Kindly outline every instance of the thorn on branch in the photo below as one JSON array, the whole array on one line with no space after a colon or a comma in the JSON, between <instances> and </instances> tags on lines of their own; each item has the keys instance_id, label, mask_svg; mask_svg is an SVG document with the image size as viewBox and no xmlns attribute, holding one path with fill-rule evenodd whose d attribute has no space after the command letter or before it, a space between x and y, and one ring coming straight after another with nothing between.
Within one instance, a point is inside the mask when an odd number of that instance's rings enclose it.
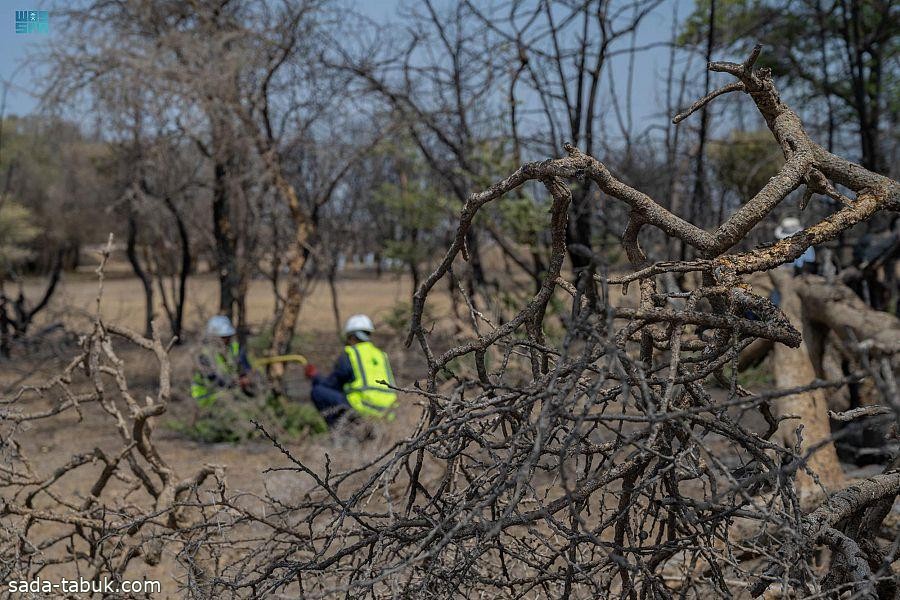
<instances>
[{"instance_id":1,"label":"thorn on branch","mask_svg":"<svg viewBox=\"0 0 900 600\"><path fill-rule=\"evenodd\" d=\"M799 211L804 211L808 204L813 194L813 190L808 186L807 186L801 199L799 203Z\"/></svg>"},{"instance_id":2,"label":"thorn on branch","mask_svg":"<svg viewBox=\"0 0 900 600\"><path fill-rule=\"evenodd\" d=\"M746 71L749 71L755 64L760 55L762 48L762 44L757 43L754 47L750 54L748 58L744 61L743 66Z\"/></svg>"}]
</instances>

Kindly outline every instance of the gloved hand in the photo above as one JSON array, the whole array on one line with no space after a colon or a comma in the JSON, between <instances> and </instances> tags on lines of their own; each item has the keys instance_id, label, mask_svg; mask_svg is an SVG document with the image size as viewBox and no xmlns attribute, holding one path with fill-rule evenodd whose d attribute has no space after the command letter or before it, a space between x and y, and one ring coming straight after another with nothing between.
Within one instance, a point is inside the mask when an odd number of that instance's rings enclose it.
<instances>
[{"instance_id":1,"label":"gloved hand","mask_svg":"<svg viewBox=\"0 0 900 600\"><path fill-rule=\"evenodd\" d=\"M251 397L255 395L254 383L249 374L244 373L240 375L238 380L238 384L243 393L247 396Z\"/></svg>"},{"instance_id":2,"label":"gloved hand","mask_svg":"<svg viewBox=\"0 0 900 600\"><path fill-rule=\"evenodd\" d=\"M248 374L244 373L239 375L238 381L238 385L242 388L248 388L251 384L251 380Z\"/></svg>"},{"instance_id":3,"label":"gloved hand","mask_svg":"<svg viewBox=\"0 0 900 600\"><path fill-rule=\"evenodd\" d=\"M304 370L305 375L308 379L312 379L318 375L318 371L315 365L311 364L307 364Z\"/></svg>"}]
</instances>

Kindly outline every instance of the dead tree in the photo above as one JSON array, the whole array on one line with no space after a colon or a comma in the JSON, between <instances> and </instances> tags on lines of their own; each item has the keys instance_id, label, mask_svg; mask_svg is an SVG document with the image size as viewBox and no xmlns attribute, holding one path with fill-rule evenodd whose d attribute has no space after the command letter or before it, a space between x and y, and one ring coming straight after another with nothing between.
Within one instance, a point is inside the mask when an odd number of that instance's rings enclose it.
<instances>
[{"instance_id":1,"label":"dead tree","mask_svg":"<svg viewBox=\"0 0 900 600\"><path fill-rule=\"evenodd\" d=\"M492 10L483 3L465 2L486 28L497 35L499 41L493 51L499 53L505 48L515 48L517 64L508 95L512 137L518 159L520 140L517 112L524 112L516 106L525 102L516 89L525 86L539 99L540 111L548 136L539 152L546 152L547 147L555 150L564 139L593 156L603 143L596 136L600 115L601 98L612 102L621 134L625 139L626 154L630 154L633 132L632 116L630 111L631 83L626 86L626 114L622 116L615 92L607 99L600 89L612 57L624 51L615 49L617 43L633 35L642 23L661 4L656 0L639 0L624 3L586 1L566 5L518 3L510 7L502 4ZM596 207L589 179L574 185L568 227L569 259L575 270L587 274L593 270L592 239L597 234ZM631 57L636 52L632 42Z\"/></svg>"},{"instance_id":2,"label":"dead tree","mask_svg":"<svg viewBox=\"0 0 900 600\"><path fill-rule=\"evenodd\" d=\"M222 469L211 465L201 466L193 476L182 477L165 461L152 440L153 419L165 413L170 398L171 372L167 348L155 329L150 339L127 329L105 324L101 318L102 271L109 254L109 246L98 271L101 275L96 317L92 331L80 339L81 350L58 376L38 386L24 388L0 404L0 426L2 430L0 473L0 569L6 581L21 581L58 572L62 578L77 573L92 581L104 577L121 582L134 560L155 566L172 535L190 524L190 514L181 506L210 475L224 485ZM52 470L29 454L23 439L30 427L61 416L72 418L65 426L77 429L84 419L108 418L118 432L122 444L114 453L94 446ZM128 386L125 363L120 356L122 342L149 352L158 365L157 394L140 399ZM65 479L82 476L90 483L83 498L65 490Z\"/></svg>"},{"instance_id":3,"label":"dead tree","mask_svg":"<svg viewBox=\"0 0 900 600\"><path fill-rule=\"evenodd\" d=\"M622 183L599 161L567 145L567 157L528 164L466 201L454 239L440 266L421 284L415 296L409 342L417 341L430 369L426 383L405 391L420 396L426 408L416 431L360 468L317 472L282 449L311 483L300 504L279 507L279 519L298 519L288 527L267 517L268 538L243 537L240 557L220 564L219 576L206 593L269 594L436 597L482 594L642 598L758 596L767 590L804 597L850 590L858 598L893 597L895 546L881 547L882 522L900 487L900 475L891 470L841 489L842 477L826 478L827 422L816 433L826 439L803 438L828 418L822 406L801 416L774 411L773 403L842 386L862 372L834 382L800 377L790 388L752 394L724 375L723 367L736 364L741 351L760 338L796 350L804 339L785 313L747 285L742 277L775 268L878 212L900 209L900 185L830 153L809 138L796 114L782 102L767 70L754 68L759 48L743 63L711 62L710 70L732 74L737 80L709 94L674 120L678 122L723 93L744 92L752 99L783 151L787 162L779 173L714 231L706 231L669 212L648 196ZM459 346L439 351L432 346L422 316L430 293L466 251L468 233L479 210L529 182L540 182L552 198L550 221L552 258L539 290L513 318L498 327L470 306L476 336ZM631 209L623 243L634 273L596 281L603 293L593 297L563 275L571 180L588 180ZM788 239L746 251L726 253L800 186L804 207L815 193L840 199L843 208ZM649 224L693 247L700 259L649 264L639 243L640 230ZM564 337L552 340L542 329L548 305L561 289L573 297ZM696 271L702 275L702 285L686 292L657 290L658 275ZM606 301L606 287L634 283L639 287L639 308L617 307ZM825 499L808 512L800 504L797 490L805 476ZM724 398L713 395L704 384L708 377L719 377L730 389ZM819 570L811 559L814 549L830 548L830 563ZM779 428L792 430L795 442L785 445L772 438ZM246 514L232 523L261 523L264 515ZM883 410L900 415L900 407L887 396ZM742 417L759 412L759 427Z\"/></svg>"},{"instance_id":4,"label":"dead tree","mask_svg":"<svg viewBox=\"0 0 900 600\"><path fill-rule=\"evenodd\" d=\"M253 497L253 502L221 485L198 489L217 469L208 466L189 479L178 479L156 451L147 426L164 410L170 386L163 343L98 324L61 378L6 401L5 427L98 405L116 421L124 445L117 456L94 454L102 465L98 490L79 505L52 493L61 477L91 460L89 452L54 473L40 473L22 458L16 435L3 435L7 461L0 469L3 525L11 535L0 538L0 552L15 577L27 578L55 563L90 567L92 573L119 576L138 555L152 562L163 545L177 555L183 571L176 574L189 597L394 597L509 596L658 598L759 596L818 597L848 593L857 598L894 598L897 535L885 519L900 489L900 473L892 469L845 486L822 478L817 454L831 442L803 437L823 411L807 415L803 424L771 404L867 377L876 378L884 404L866 411L900 421L900 404L888 346L872 352L869 367L836 381L796 380L792 388L750 393L737 384L735 370L741 351L760 338L793 349L808 341L785 313L745 282L745 276L768 271L881 211L900 210L900 185L824 150L806 135L796 114L781 101L767 71L753 68L759 48L743 63L710 63L711 70L730 73L738 80L699 101L676 121L725 92L748 93L782 148L787 162L778 174L713 232L698 228L617 179L602 163L568 145L566 157L527 164L466 202L448 253L416 292L408 343L416 341L429 366L427 380L405 391L425 406L416 429L387 447L354 453L343 471L327 456L322 469L313 469L272 438L306 484L293 498ZM497 326L469 305L475 335L457 347L439 349L428 334L423 316L431 291L467 253L468 232L481 208L530 182L540 183L552 199L549 223L551 257L539 289L509 321ZM584 281L570 283L563 270L572 180L587 179L631 210L623 242L634 272L596 280L600 294L585 294ZM777 206L802 185L804 206L815 193L841 198L844 207L790 238L746 251L726 253ZM160 365L158 393L141 404L130 393L110 335L123 337L154 353ZM640 246L640 230L648 224L696 248L698 259L649 264ZM699 271L701 284L689 291L657 290L659 275ZM571 297L563 335L543 330L550 302ZM608 286L638 284L638 307L615 306L608 301ZM51 408L29 413L11 410L29 393L49 395ZM797 488L806 477L825 498L810 509L802 507ZM70 386L79 369L91 384L83 394ZM792 430L796 441L786 445L773 438L779 428ZM726 383L726 393L713 393L706 383L711 376ZM118 504L102 492L113 484L125 492ZM821 546L831 550L820 568L812 556ZM37 523L62 525L62 533L49 533Z\"/></svg>"},{"instance_id":5,"label":"dead tree","mask_svg":"<svg viewBox=\"0 0 900 600\"><path fill-rule=\"evenodd\" d=\"M55 254L52 266L43 291L35 301L31 302L27 298L20 280L16 294L8 296L2 281L0 281L0 356L9 357L13 341L22 339L26 336L37 315L47 307L55 292L62 275L65 249L59 249Z\"/></svg>"}]
</instances>

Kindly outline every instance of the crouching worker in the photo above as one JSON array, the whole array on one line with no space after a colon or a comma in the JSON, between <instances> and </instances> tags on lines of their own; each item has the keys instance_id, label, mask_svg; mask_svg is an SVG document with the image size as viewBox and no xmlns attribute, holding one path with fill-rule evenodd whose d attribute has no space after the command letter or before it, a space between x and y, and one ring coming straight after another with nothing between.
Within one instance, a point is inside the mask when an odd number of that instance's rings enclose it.
<instances>
[{"instance_id":1,"label":"crouching worker","mask_svg":"<svg viewBox=\"0 0 900 600\"><path fill-rule=\"evenodd\" d=\"M247 396L253 396L251 376L252 368L245 352L234 338L236 330L228 317L220 315L210 318L207 323L203 347L196 358L196 367L191 386L191 395L201 408L207 408L213 405L221 394L239 390Z\"/></svg>"},{"instance_id":2,"label":"crouching worker","mask_svg":"<svg viewBox=\"0 0 900 600\"><path fill-rule=\"evenodd\" d=\"M370 335L375 327L367 315L354 315L348 319L344 328L345 344L344 350L337 359L332 374L321 376L314 365L306 365L305 374L312 382L312 400L330 428L344 416L358 416L393 419L392 409L396 399L396 393L389 387L395 384L389 360L386 354L370 341Z\"/></svg>"}]
</instances>

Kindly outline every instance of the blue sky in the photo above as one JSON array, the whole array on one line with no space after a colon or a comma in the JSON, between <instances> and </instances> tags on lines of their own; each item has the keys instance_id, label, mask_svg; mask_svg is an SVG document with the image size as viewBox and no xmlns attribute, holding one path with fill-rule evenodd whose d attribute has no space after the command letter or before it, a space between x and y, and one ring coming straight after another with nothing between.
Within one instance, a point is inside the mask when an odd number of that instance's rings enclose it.
<instances>
[{"instance_id":1,"label":"blue sky","mask_svg":"<svg viewBox=\"0 0 900 600\"><path fill-rule=\"evenodd\" d=\"M0 0L0 80L8 82L7 93L6 114L24 114L37 109L37 100L31 95L38 81L37 65L25 61L27 57L52 40L53 32L53 15L51 10L49 34L15 34L15 11L37 9L48 6L50 2L38 0ZM663 47L639 53L635 62L636 71L632 107L638 130L641 123L650 120L663 120L659 110L664 105L660 96L659 76L666 65L668 50ZM680 2L680 15L685 16L692 6L692 0L669 0L648 17L638 35L638 45L666 40L670 37L672 8L674 2ZM369 0L355 2L356 6L375 20L382 22L390 21L396 14L402 0ZM613 62L612 67L617 80L624 81L627 66L624 59Z\"/></svg>"},{"instance_id":2,"label":"blue sky","mask_svg":"<svg viewBox=\"0 0 900 600\"><path fill-rule=\"evenodd\" d=\"M51 34L15 34L15 11L37 9L42 5L38 2L23 2L19 0L0 0L0 80L13 84L8 88L6 114L23 114L33 110L37 103L29 94L35 83L35 79L28 65L23 64L29 52L48 42L52 33L52 16L51 18Z\"/></svg>"}]
</instances>

